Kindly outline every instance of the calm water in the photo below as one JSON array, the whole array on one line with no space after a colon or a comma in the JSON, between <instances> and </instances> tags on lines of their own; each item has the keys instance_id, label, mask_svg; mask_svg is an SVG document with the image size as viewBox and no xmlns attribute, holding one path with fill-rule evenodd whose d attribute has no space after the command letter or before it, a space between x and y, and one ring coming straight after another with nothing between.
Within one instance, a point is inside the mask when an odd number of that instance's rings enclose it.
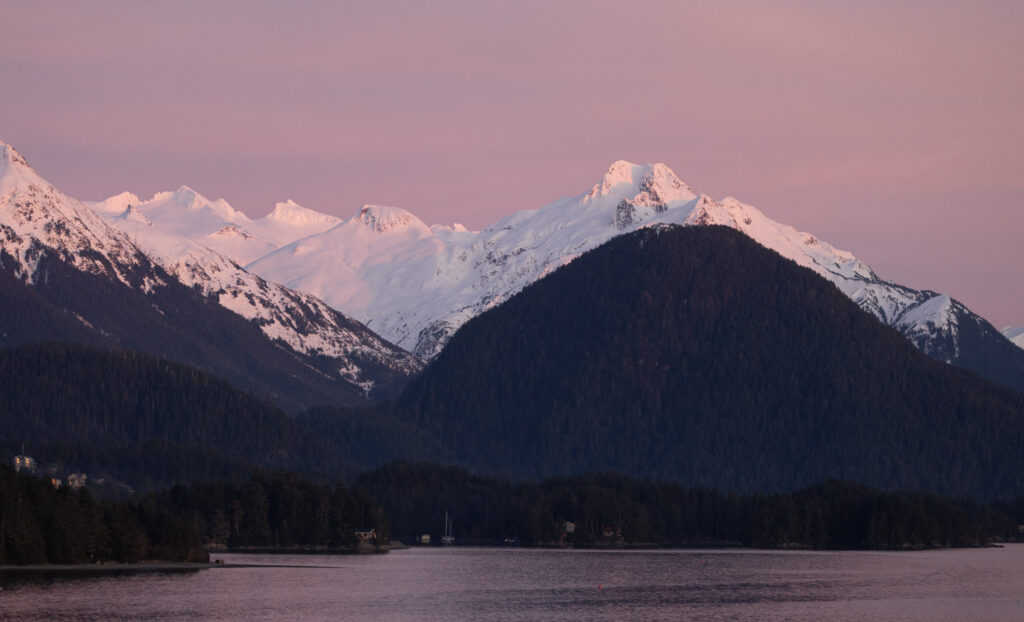
<instances>
[{"instance_id":1,"label":"calm water","mask_svg":"<svg viewBox=\"0 0 1024 622\"><path fill-rule=\"evenodd\" d=\"M890 553L723 551L550 551L507 549L415 549L376 556L216 555L229 563L265 564L261 567L228 567L188 572L154 572L107 576L63 576L29 579L0 578L0 620L274 620L598 620L1024 620L1024 544L997 549Z\"/></svg>"}]
</instances>

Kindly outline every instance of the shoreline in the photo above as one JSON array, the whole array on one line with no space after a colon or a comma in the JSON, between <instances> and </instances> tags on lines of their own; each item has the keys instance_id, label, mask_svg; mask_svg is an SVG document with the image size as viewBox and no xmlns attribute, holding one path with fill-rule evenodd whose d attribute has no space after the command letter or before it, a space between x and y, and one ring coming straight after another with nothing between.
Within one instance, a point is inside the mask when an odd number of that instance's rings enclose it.
<instances>
[{"instance_id":1,"label":"shoreline","mask_svg":"<svg viewBox=\"0 0 1024 622\"><path fill-rule=\"evenodd\" d=\"M214 562L206 563L150 561L133 563L111 562L100 564L91 563L77 564L46 564L24 565L0 565L0 574L15 573L47 573L72 572L105 573L159 571L194 571L223 566Z\"/></svg>"},{"instance_id":2,"label":"shoreline","mask_svg":"<svg viewBox=\"0 0 1024 622\"><path fill-rule=\"evenodd\" d=\"M702 551L717 550L740 551L869 552L908 552L1004 548L1006 543L992 543L985 545L957 547L913 547L894 549L867 549L855 548L837 549L802 547L761 548L738 545L675 545L606 546L488 545L478 543L449 546L410 546L399 543L397 546L384 547L369 554L379 554L392 550L449 549L453 548L472 549L517 550L614 551ZM111 562L104 563L17 565L0 565L0 576L16 574L77 573L99 574L110 573L196 571L218 568L263 567L268 565L230 562L211 559L209 563L149 561L133 563ZM210 554L257 555L353 555L366 554L353 549L245 548L241 549L216 549Z\"/></svg>"}]
</instances>

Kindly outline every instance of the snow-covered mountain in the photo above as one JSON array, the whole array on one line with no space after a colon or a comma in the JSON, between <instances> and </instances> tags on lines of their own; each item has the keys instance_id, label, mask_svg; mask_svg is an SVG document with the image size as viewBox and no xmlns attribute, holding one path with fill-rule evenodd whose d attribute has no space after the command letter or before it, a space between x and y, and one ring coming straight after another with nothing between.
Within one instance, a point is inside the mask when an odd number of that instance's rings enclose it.
<instances>
[{"instance_id":1,"label":"snow-covered mountain","mask_svg":"<svg viewBox=\"0 0 1024 622\"><path fill-rule=\"evenodd\" d=\"M950 362L958 357L957 323L961 317L976 317L958 302L934 292L914 290L883 280L851 253L839 250L812 235L774 221L755 208L730 197L718 201L693 191L664 164L638 165L619 160L588 192L533 210L513 214L479 232L430 227L403 209L366 206L350 219L329 230L294 242L250 264L249 268L267 278L313 294L364 321L388 339L425 357L433 357L464 321L507 299L526 285L617 235L657 223L696 225L720 224L738 229L765 246L829 279L854 301L886 323L898 328L929 355Z\"/></svg>"},{"instance_id":2,"label":"snow-covered mountain","mask_svg":"<svg viewBox=\"0 0 1024 622\"><path fill-rule=\"evenodd\" d=\"M1020 348L1024 349L1024 327L1015 327L1007 326L1000 332L1009 340Z\"/></svg>"},{"instance_id":3,"label":"snow-covered mountain","mask_svg":"<svg viewBox=\"0 0 1024 622\"><path fill-rule=\"evenodd\" d=\"M590 190L537 209L515 213L476 233L459 226L429 226L404 208L366 205L344 221L286 202L262 219L249 219L222 200L210 201L186 187L142 201L127 193L92 205L147 247L148 230L159 230L189 239L232 260L268 280L314 296L361 321L389 341L424 358L433 358L462 323L511 297L522 288L617 235L656 224L701 225L718 224L738 229L763 245L830 280L861 307L902 332L930 357L966 366L986 375L995 375L1004 383L1024 387L1024 359L1005 365L1008 343L990 324L950 297L927 290L917 290L884 280L852 254L765 216L762 212L729 196L719 201L691 189L663 164L640 165L618 160ZM177 261L169 256L162 263L173 268ZM162 256L155 241L147 249Z\"/></svg>"},{"instance_id":4,"label":"snow-covered mountain","mask_svg":"<svg viewBox=\"0 0 1024 622\"><path fill-rule=\"evenodd\" d=\"M224 199L211 201L185 185L174 191L160 192L145 201L128 191L102 201L85 203L91 208L107 217L120 216L153 225L163 233L181 237L195 241L243 265L265 255L283 245L300 238L327 230L340 222L339 218L307 209L290 200L278 203L273 211L263 218L252 219L234 208Z\"/></svg>"},{"instance_id":5,"label":"snow-covered mountain","mask_svg":"<svg viewBox=\"0 0 1024 622\"><path fill-rule=\"evenodd\" d=\"M137 249L126 235L108 227L99 216L79 202L62 193L37 174L13 147L0 140L0 267L9 271L25 283L32 284L37 280L39 262L47 252L81 271L106 277L133 288L149 291L166 283L152 268L144 254Z\"/></svg>"},{"instance_id":6,"label":"snow-covered mountain","mask_svg":"<svg viewBox=\"0 0 1024 622\"><path fill-rule=\"evenodd\" d=\"M270 282L246 271L232 260L209 248L186 238L165 233L154 226L125 213L107 221L128 234L135 244L184 285L198 289L224 307L243 317L256 323L269 339L282 341L295 351L310 356L326 356L338 361L338 370L342 377L361 387L368 395L375 387L375 375L366 370L388 369L406 376L416 373L422 364L415 357L385 341L360 323L344 315L313 296Z\"/></svg>"},{"instance_id":7,"label":"snow-covered mountain","mask_svg":"<svg viewBox=\"0 0 1024 622\"><path fill-rule=\"evenodd\" d=\"M277 372L294 377L309 375L312 383L345 383L364 399L372 392L391 393L423 365L418 359L380 338L366 327L311 296L269 282L244 270L234 261L189 237L204 238L229 226L248 226L278 241L329 226L332 220L288 202L264 219L252 221L223 201L210 202L188 188L158 195L145 203L126 193L94 205L105 218L85 204L60 192L36 173L16 150L0 141L0 266L20 282L36 288L47 273L39 268L42 259L56 259L84 273L99 276L154 298L148 303L163 315L168 315L163 300L170 296L196 298L189 303L193 309L211 299L259 329L257 333L272 349L256 344L264 360L274 347L292 353L293 361L284 356ZM232 368L257 352L246 352L244 343L237 352L207 357L217 360L238 356L240 360L229 362ZM121 344L116 328L99 330ZM180 324L205 321L203 317L180 318ZM77 308L66 297L57 303L67 309ZM77 315L82 324L94 328L88 318ZM141 342L128 340L136 348Z\"/></svg>"}]
</instances>

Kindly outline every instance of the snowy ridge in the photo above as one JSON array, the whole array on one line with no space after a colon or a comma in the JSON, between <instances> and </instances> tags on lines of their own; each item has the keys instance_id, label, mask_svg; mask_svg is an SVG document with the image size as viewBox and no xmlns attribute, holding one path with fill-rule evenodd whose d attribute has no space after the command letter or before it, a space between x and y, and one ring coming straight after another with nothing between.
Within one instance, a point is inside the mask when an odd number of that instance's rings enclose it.
<instances>
[{"instance_id":1,"label":"snowy ridge","mask_svg":"<svg viewBox=\"0 0 1024 622\"><path fill-rule=\"evenodd\" d=\"M63 261L85 272L109 277L129 286L148 292L165 283L154 273L147 259L122 232L107 225L98 215L78 201L62 193L37 174L12 146L0 142L0 265L5 264L5 256L9 256L14 265L4 265L28 284L34 283L39 262L46 253L51 253Z\"/></svg>"},{"instance_id":2,"label":"snowy ridge","mask_svg":"<svg viewBox=\"0 0 1024 622\"><path fill-rule=\"evenodd\" d=\"M252 220L222 200L212 202L185 186L143 202L127 192L94 205L108 215L122 214L118 227L145 217L159 230L190 239L270 281L311 295L365 323L387 340L422 357L434 357L463 322L509 298L525 286L618 235L657 224L722 225L735 228L765 246L828 279L864 309L902 332L929 355L949 362L959 356L959 322L968 317L983 321L958 302L928 290L916 290L883 280L855 256L809 234L770 219L758 209L730 197L719 200L695 192L662 163L641 165L617 160L589 191L536 209L514 213L476 233L456 226L430 226L402 208L366 205L345 221L316 212L289 201L278 203L267 218ZM222 282L202 286L205 291L220 291ZM167 260L164 266L178 266L179 261ZM250 309L245 317L262 317ZM198 258L188 269L198 269Z\"/></svg>"},{"instance_id":3,"label":"snowy ridge","mask_svg":"<svg viewBox=\"0 0 1024 622\"><path fill-rule=\"evenodd\" d=\"M286 201L276 203L274 210L265 217L265 221L281 224L293 228L311 228L311 233L321 231L340 223L341 219L305 208L290 199Z\"/></svg>"},{"instance_id":4,"label":"snowy ridge","mask_svg":"<svg viewBox=\"0 0 1024 622\"><path fill-rule=\"evenodd\" d=\"M352 234L353 222L377 222L376 208L365 208L337 228L291 244L250 264L249 268L269 279L312 294L368 323L385 338L428 359L438 353L452 333L470 318L506 300L527 285L617 235L656 224L701 225L717 224L735 228L767 247L832 281L849 297L887 323L901 329L927 352L929 340L956 341L955 317L949 310L955 301L934 300L938 293L914 290L881 280L865 263L810 234L771 220L756 208L729 197L719 201L695 192L663 164L639 165L618 160L586 194L560 200L539 209L515 213L478 232L438 226L428 227L405 210L388 212L387 229L405 229L402 235L383 243L378 237Z\"/></svg>"},{"instance_id":5,"label":"snowy ridge","mask_svg":"<svg viewBox=\"0 0 1024 622\"><path fill-rule=\"evenodd\" d=\"M244 270L233 261L217 252L186 238L165 233L143 223L123 220L110 220L120 227L155 261L186 286L198 288L207 295L215 298L220 305L247 319L254 321L269 339L283 342L294 351L311 356L325 356L336 359L340 375L361 387L367 395L374 387L374 382L365 372L366 368L386 367L408 375L417 372L422 365L415 357L386 342L374 333L312 296L269 282Z\"/></svg>"},{"instance_id":6,"label":"snowy ridge","mask_svg":"<svg viewBox=\"0 0 1024 622\"><path fill-rule=\"evenodd\" d=\"M100 201L85 204L106 217L124 213L129 207L151 222L163 232L197 241L243 265L267 254L283 245L303 237L324 231L340 223L340 219L305 208L290 200L276 204L275 209L264 218L251 219L242 212L235 209L224 199L210 200L191 188L183 185L174 191L157 192L151 199L143 200L128 191Z\"/></svg>"}]
</instances>

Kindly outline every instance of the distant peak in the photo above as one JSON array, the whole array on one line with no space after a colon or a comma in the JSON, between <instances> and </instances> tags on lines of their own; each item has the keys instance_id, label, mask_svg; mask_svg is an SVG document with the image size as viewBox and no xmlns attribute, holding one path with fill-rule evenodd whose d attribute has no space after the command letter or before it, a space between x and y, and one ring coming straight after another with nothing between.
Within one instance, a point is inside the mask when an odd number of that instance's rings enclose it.
<instances>
[{"instance_id":1,"label":"distant peak","mask_svg":"<svg viewBox=\"0 0 1024 622\"><path fill-rule=\"evenodd\" d=\"M242 221L249 222L248 218L242 213L237 211L223 198L212 201L185 184L172 192L158 192L150 202L160 202L169 201L190 211L196 211L208 209L223 219L230 222Z\"/></svg>"},{"instance_id":2,"label":"distant peak","mask_svg":"<svg viewBox=\"0 0 1024 622\"><path fill-rule=\"evenodd\" d=\"M274 210L265 219L276 222L293 225L303 225L320 224L331 225L336 224L341 221L337 217L321 213L304 207L290 199L285 201L276 203Z\"/></svg>"},{"instance_id":3,"label":"distant peak","mask_svg":"<svg viewBox=\"0 0 1024 622\"><path fill-rule=\"evenodd\" d=\"M469 232L469 229L460 223L455 222L451 225L443 225L439 224L431 225L430 229L436 233L439 232L445 232L464 233Z\"/></svg>"},{"instance_id":4,"label":"distant peak","mask_svg":"<svg viewBox=\"0 0 1024 622\"><path fill-rule=\"evenodd\" d=\"M12 146L0 140L0 177L9 171L19 168L31 169L24 157Z\"/></svg>"},{"instance_id":5,"label":"distant peak","mask_svg":"<svg viewBox=\"0 0 1024 622\"><path fill-rule=\"evenodd\" d=\"M93 209L100 212L117 217L122 218L129 207L138 205L142 202L137 195L129 191L125 191L109 197L100 201L86 203Z\"/></svg>"},{"instance_id":6,"label":"distant peak","mask_svg":"<svg viewBox=\"0 0 1024 622\"><path fill-rule=\"evenodd\" d=\"M187 185L182 185L172 193L172 198L175 202L188 207L191 207L202 201L204 198Z\"/></svg>"},{"instance_id":7,"label":"distant peak","mask_svg":"<svg viewBox=\"0 0 1024 622\"><path fill-rule=\"evenodd\" d=\"M696 196L688 186L680 180L670 168L662 163L638 165L624 160L618 160L612 164L602 178L583 199L583 203L590 203L610 196L617 202L625 199L631 203L646 204L665 203L678 200L690 201Z\"/></svg>"},{"instance_id":8,"label":"distant peak","mask_svg":"<svg viewBox=\"0 0 1024 622\"><path fill-rule=\"evenodd\" d=\"M604 178L608 180L617 180L628 183L632 181L632 177L635 169L640 168L637 164L624 160L617 160L610 166Z\"/></svg>"},{"instance_id":9,"label":"distant peak","mask_svg":"<svg viewBox=\"0 0 1024 622\"><path fill-rule=\"evenodd\" d=\"M587 199L592 199L610 194L617 186L634 183L634 169L639 168L638 166L630 162L623 160L618 160L612 164L599 182L595 185L587 196Z\"/></svg>"},{"instance_id":10,"label":"distant peak","mask_svg":"<svg viewBox=\"0 0 1024 622\"><path fill-rule=\"evenodd\" d=\"M429 229L420 219L402 208L376 205L366 205L355 215L354 220L380 233L386 233L398 230L414 228L419 229Z\"/></svg>"},{"instance_id":11,"label":"distant peak","mask_svg":"<svg viewBox=\"0 0 1024 622\"><path fill-rule=\"evenodd\" d=\"M127 206L139 204L140 200L139 197L130 191L125 191L112 196L105 200L108 202L114 202L123 203Z\"/></svg>"},{"instance_id":12,"label":"distant peak","mask_svg":"<svg viewBox=\"0 0 1024 622\"><path fill-rule=\"evenodd\" d=\"M290 198L283 202L276 202L274 211L271 213L279 214L283 214L297 212L306 212L313 211L306 208L297 203Z\"/></svg>"}]
</instances>

